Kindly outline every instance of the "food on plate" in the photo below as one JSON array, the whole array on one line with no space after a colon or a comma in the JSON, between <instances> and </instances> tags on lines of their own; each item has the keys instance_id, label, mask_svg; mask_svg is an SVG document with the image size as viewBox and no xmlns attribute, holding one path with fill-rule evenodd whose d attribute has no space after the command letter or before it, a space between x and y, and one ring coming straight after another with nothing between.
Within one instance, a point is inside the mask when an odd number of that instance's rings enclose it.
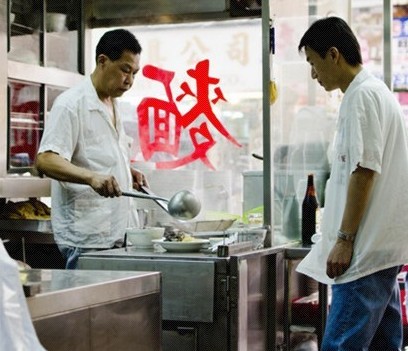
<instances>
[{"instance_id":1,"label":"food on plate","mask_svg":"<svg viewBox=\"0 0 408 351\"><path fill-rule=\"evenodd\" d=\"M164 233L164 241L179 242L190 242L196 240L192 236L182 231L178 230L169 230Z\"/></svg>"}]
</instances>

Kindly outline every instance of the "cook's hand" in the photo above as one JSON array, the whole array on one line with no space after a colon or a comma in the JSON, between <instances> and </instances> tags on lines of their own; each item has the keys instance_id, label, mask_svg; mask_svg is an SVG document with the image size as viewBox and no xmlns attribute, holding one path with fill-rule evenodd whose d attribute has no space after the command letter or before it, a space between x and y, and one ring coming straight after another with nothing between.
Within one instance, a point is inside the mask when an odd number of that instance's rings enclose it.
<instances>
[{"instance_id":1,"label":"cook's hand","mask_svg":"<svg viewBox=\"0 0 408 351\"><path fill-rule=\"evenodd\" d=\"M133 188L137 190L140 190L142 186L149 186L146 178L144 174L138 170L131 168L131 171L133 183Z\"/></svg>"},{"instance_id":2,"label":"cook's hand","mask_svg":"<svg viewBox=\"0 0 408 351\"><path fill-rule=\"evenodd\" d=\"M116 197L121 195L121 190L114 176L110 176L95 174L92 178L90 185L96 192L102 196L107 197Z\"/></svg>"},{"instance_id":3,"label":"cook's hand","mask_svg":"<svg viewBox=\"0 0 408 351\"><path fill-rule=\"evenodd\" d=\"M337 277L341 275L349 268L353 254L353 242L340 239L338 239L329 254L327 261L326 271L327 275L331 278Z\"/></svg>"}]
</instances>

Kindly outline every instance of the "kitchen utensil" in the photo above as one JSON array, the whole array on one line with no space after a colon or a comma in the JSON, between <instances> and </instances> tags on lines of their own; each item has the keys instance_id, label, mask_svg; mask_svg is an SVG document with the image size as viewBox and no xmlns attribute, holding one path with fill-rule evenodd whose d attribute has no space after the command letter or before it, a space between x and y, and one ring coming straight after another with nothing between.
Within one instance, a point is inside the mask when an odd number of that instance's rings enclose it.
<instances>
[{"instance_id":1,"label":"kitchen utensil","mask_svg":"<svg viewBox=\"0 0 408 351\"><path fill-rule=\"evenodd\" d=\"M173 195L170 199L168 203L168 208L170 215L175 218L182 219L191 219L197 216L201 209L201 203L192 192L186 190L182 190Z\"/></svg>"},{"instance_id":2,"label":"kitchen utensil","mask_svg":"<svg viewBox=\"0 0 408 351\"><path fill-rule=\"evenodd\" d=\"M252 156L257 159L262 160L263 160L263 156L259 155L255 153L252 153Z\"/></svg>"},{"instance_id":3,"label":"kitchen utensil","mask_svg":"<svg viewBox=\"0 0 408 351\"><path fill-rule=\"evenodd\" d=\"M191 219L197 216L201 209L201 205L200 201L196 198L194 194L189 191L185 190L180 191L175 194L169 199L164 198L156 195L152 193L150 189L143 187L142 189L145 193L137 192L122 192L122 195L131 197L149 199L153 200L161 207L173 217L177 219L186 220ZM148 191L150 193L146 193Z\"/></svg>"},{"instance_id":4,"label":"kitchen utensil","mask_svg":"<svg viewBox=\"0 0 408 351\"><path fill-rule=\"evenodd\" d=\"M167 212L168 212L168 199L163 199L156 198L158 199L153 199L159 207L160 207ZM142 193L156 197L158 196L149 188L145 186L142 186L140 190Z\"/></svg>"}]
</instances>

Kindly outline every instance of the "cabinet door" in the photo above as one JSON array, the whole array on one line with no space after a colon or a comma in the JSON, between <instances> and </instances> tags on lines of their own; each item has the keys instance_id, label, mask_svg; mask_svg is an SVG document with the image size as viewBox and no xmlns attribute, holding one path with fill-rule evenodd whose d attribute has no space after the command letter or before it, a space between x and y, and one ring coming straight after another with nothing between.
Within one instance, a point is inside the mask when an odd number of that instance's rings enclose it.
<instances>
[{"instance_id":1,"label":"cabinet door","mask_svg":"<svg viewBox=\"0 0 408 351\"><path fill-rule=\"evenodd\" d=\"M8 59L19 62L38 65L42 60L42 55L40 51L42 38L43 16L43 0L9 0L9 36L9 46Z\"/></svg>"},{"instance_id":2,"label":"cabinet door","mask_svg":"<svg viewBox=\"0 0 408 351\"><path fill-rule=\"evenodd\" d=\"M279 322L282 318L281 314L281 308L278 308L278 301L283 301L282 292L277 288L283 284L277 282L283 278L283 253L272 250L261 250L230 257L230 327L229 342L231 351L268 350L276 350L278 335L282 334L282 327Z\"/></svg>"},{"instance_id":3,"label":"cabinet door","mask_svg":"<svg viewBox=\"0 0 408 351\"><path fill-rule=\"evenodd\" d=\"M9 46L8 59L13 61L37 65L59 68L66 71L78 73L83 73L83 62L82 51L79 46L83 44L80 39L83 35L82 14L81 1L68 0L64 1L48 0L9 0L9 28L8 32L9 36Z\"/></svg>"},{"instance_id":4,"label":"cabinet door","mask_svg":"<svg viewBox=\"0 0 408 351\"><path fill-rule=\"evenodd\" d=\"M7 173L23 173L32 170L44 127L44 117L52 105L56 97L65 90L65 88L49 86L45 86L37 83L32 83L9 79L8 83L9 99L8 148L8 152Z\"/></svg>"},{"instance_id":5,"label":"cabinet door","mask_svg":"<svg viewBox=\"0 0 408 351\"><path fill-rule=\"evenodd\" d=\"M45 57L44 66L49 67L54 67L62 69L66 71L75 72L81 72L82 68L78 66L81 61L79 56L80 52L79 47L81 31L81 1L67 0L68 1L52 0L46 0L45 30Z\"/></svg>"},{"instance_id":6,"label":"cabinet door","mask_svg":"<svg viewBox=\"0 0 408 351\"><path fill-rule=\"evenodd\" d=\"M9 101L10 111L9 115L8 146L8 173L24 173L33 166L41 135L43 128L43 120L40 113L41 95L41 85L33 83L28 83L11 80L9 80L8 89L9 87Z\"/></svg>"}]
</instances>

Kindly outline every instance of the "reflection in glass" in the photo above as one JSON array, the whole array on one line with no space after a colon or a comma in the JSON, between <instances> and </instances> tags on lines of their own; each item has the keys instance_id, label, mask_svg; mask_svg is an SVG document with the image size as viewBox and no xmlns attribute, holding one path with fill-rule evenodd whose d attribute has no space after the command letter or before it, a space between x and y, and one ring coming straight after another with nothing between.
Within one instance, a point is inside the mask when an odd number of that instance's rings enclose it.
<instances>
[{"instance_id":1,"label":"reflection in glass","mask_svg":"<svg viewBox=\"0 0 408 351\"><path fill-rule=\"evenodd\" d=\"M13 0L11 3L9 16L10 26L10 49L8 54L8 58L15 61L32 64L40 64L40 36L42 25L42 1Z\"/></svg>"},{"instance_id":2,"label":"reflection in glass","mask_svg":"<svg viewBox=\"0 0 408 351\"><path fill-rule=\"evenodd\" d=\"M8 165L10 173L19 173L27 171L27 168L32 167L34 162L35 156L39 145L41 133L43 129L43 122L40 116L40 85L26 83L15 81L9 81L9 102L10 106L9 125L9 163Z\"/></svg>"},{"instance_id":3,"label":"reflection in glass","mask_svg":"<svg viewBox=\"0 0 408 351\"><path fill-rule=\"evenodd\" d=\"M78 72L78 33L80 14L79 8L80 2L67 1L63 2L59 1L48 1L46 9L45 26L46 29L45 42L46 47L45 54L46 59L45 66L50 67L55 67L74 72Z\"/></svg>"},{"instance_id":4,"label":"reflection in glass","mask_svg":"<svg viewBox=\"0 0 408 351\"><path fill-rule=\"evenodd\" d=\"M337 90L329 94L311 79L310 67L305 58L304 54L299 54L298 49L299 40L312 22L318 18L333 15L339 16L347 19L349 11L349 3L340 0L326 1L309 1L299 0L288 2L283 2L271 0L270 5L276 16L274 22L275 32L277 36L275 52L273 56L273 67L272 78L277 80L279 88L279 96L271 111L271 116L273 120L270 139L273 146L274 208L273 226L274 230L274 245L284 244L298 238L300 220L300 208L296 210L295 206L300 207L306 190L306 182L308 173L314 173L320 205L324 206L324 191L330 168L330 161L328 157L337 119L337 111L342 94Z\"/></svg>"},{"instance_id":5,"label":"reflection in glass","mask_svg":"<svg viewBox=\"0 0 408 351\"><path fill-rule=\"evenodd\" d=\"M201 219L237 218L242 214L242 171L262 167L262 163L250 157L250 152L262 153L262 109L261 20L240 19L228 21L129 27L140 40L143 48L143 66L136 78L132 89L121 97L119 102L126 133L133 139L131 158L136 168L143 170L154 190L164 196L172 196L176 190L191 189L202 201ZM106 29L93 29L91 34L95 45ZM164 223L169 219L158 209L157 220ZM150 209L155 203L143 203L143 208ZM167 82L159 72L169 78L174 74L174 78ZM242 147L228 139L228 135L238 142ZM208 72L197 74L204 66ZM185 125L180 125L182 119L190 121ZM176 120L172 117L176 115L184 116ZM165 164L174 168L161 168ZM225 99L220 98L222 92ZM177 37L176 43L172 38Z\"/></svg>"}]
</instances>

